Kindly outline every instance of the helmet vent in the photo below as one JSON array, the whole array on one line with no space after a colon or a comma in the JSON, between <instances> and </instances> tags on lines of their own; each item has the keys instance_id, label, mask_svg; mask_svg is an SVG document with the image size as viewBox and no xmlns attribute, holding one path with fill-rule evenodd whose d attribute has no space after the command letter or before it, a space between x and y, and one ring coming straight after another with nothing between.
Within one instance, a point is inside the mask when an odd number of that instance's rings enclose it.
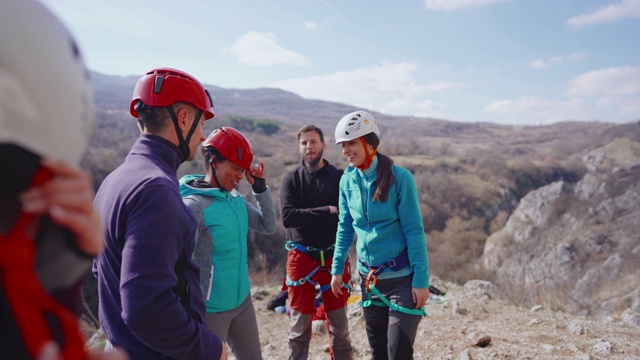
<instances>
[{"instance_id":1,"label":"helmet vent","mask_svg":"<svg viewBox=\"0 0 640 360\"><path fill-rule=\"evenodd\" d=\"M165 77L163 76L157 76L155 79L154 89L154 93L159 94L161 91Z\"/></svg>"},{"instance_id":2,"label":"helmet vent","mask_svg":"<svg viewBox=\"0 0 640 360\"><path fill-rule=\"evenodd\" d=\"M71 46L74 58L77 59L81 58L80 53L80 51L76 42L72 39L70 39L71 43Z\"/></svg>"},{"instance_id":3,"label":"helmet vent","mask_svg":"<svg viewBox=\"0 0 640 360\"><path fill-rule=\"evenodd\" d=\"M358 113L351 118L347 124L347 130L345 130L345 131L347 135L352 132L356 132L359 131L362 125L360 118L362 115Z\"/></svg>"},{"instance_id":4,"label":"helmet vent","mask_svg":"<svg viewBox=\"0 0 640 360\"><path fill-rule=\"evenodd\" d=\"M237 148L237 156L238 160L241 160L242 158L242 149L239 145Z\"/></svg>"}]
</instances>

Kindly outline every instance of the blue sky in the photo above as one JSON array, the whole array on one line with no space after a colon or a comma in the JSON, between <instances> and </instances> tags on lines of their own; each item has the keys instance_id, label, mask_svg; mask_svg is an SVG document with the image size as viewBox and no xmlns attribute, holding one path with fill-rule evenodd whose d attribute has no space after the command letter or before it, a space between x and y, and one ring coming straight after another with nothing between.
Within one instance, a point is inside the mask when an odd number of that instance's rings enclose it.
<instances>
[{"instance_id":1,"label":"blue sky","mask_svg":"<svg viewBox=\"0 0 640 360\"><path fill-rule=\"evenodd\" d=\"M89 69L108 74L138 76L155 67L174 67L194 75L204 83L227 88L252 88L273 87L291 91L307 98L340 102L389 114L439 118L465 122L482 121L505 124L545 124L563 121L600 121L622 123L640 119L640 0L292 0L41 0L66 23L79 42Z\"/></svg>"}]
</instances>

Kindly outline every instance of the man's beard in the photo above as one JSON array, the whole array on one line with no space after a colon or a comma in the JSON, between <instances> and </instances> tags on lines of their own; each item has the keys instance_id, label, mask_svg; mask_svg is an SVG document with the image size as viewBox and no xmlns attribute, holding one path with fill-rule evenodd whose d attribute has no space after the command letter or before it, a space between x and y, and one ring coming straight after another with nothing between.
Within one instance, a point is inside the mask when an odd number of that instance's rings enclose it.
<instances>
[{"instance_id":1,"label":"man's beard","mask_svg":"<svg viewBox=\"0 0 640 360\"><path fill-rule=\"evenodd\" d=\"M322 159L323 154L323 150L321 150L316 153L316 157L312 160L311 161L307 161L305 156L303 154L303 161L304 167L308 169L309 170L315 170L317 169L319 164Z\"/></svg>"}]
</instances>

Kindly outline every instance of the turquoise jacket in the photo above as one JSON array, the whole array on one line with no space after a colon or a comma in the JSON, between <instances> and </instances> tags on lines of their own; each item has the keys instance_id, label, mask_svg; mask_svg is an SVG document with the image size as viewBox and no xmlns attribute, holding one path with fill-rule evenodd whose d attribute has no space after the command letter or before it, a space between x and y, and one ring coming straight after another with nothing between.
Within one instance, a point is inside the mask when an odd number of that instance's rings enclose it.
<instances>
[{"instance_id":1,"label":"turquoise jacket","mask_svg":"<svg viewBox=\"0 0 640 360\"><path fill-rule=\"evenodd\" d=\"M406 248L409 256L409 265L396 272L386 269L379 275L380 279L404 276L413 273L412 288L429 288L429 267L424 229L416 186L412 174L404 168L394 165L392 171L395 177L395 183L391 186L387 202L372 201L376 186L376 171L378 163L377 155L370 167L363 172L351 166L347 167L340 181L339 220L333 263L332 274L342 274L344 270L344 263L355 234L357 237L356 248L358 257L370 265L380 265L397 256ZM368 275L369 269L358 261L357 268L360 273Z\"/></svg>"},{"instance_id":2,"label":"turquoise jacket","mask_svg":"<svg viewBox=\"0 0 640 360\"><path fill-rule=\"evenodd\" d=\"M238 307L250 293L250 284L247 261L247 240L248 228L268 235L276 232L276 214L270 190L253 194L258 206L257 208L235 190L229 192L216 188L202 188L188 185L192 180L205 177L201 175L187 175L180 179L180 191L184 202L194 213L198 220L198 228L196 232L196 244L193 259L200 267L200 285L206 304L207 313L228 311Z\"/></svg>"}]
</instances>

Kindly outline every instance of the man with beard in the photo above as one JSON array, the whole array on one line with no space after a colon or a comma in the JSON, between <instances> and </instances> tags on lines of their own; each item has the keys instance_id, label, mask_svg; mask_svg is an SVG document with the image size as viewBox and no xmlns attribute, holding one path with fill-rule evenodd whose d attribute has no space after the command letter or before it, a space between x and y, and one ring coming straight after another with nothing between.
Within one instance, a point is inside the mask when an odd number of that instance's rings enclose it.
<instances>
[{"instance_id":1,"label":"man with beard","mask_svg":"<svg viewBox=\"0 0 640 360\"><path fill-rule=\"evenodd\" d=\"M300 129L297 135L302 161L301 165L285 174L280 191L280 201L283 225L286 229L288 239L286 245L288 252L286 268L291 320L289 338L290 359L307 359L311 332L311 327L317 285L321 290L330 338L330 351L332 359L352 359L352 349L349 336L346 306L349 291L343 291L343 295L335 296L330 290L331 276L330 272L338 220L338 204L339 184L343 171L335 167L322 157L326 145L321 129L313 125L306 125ZM350 281L348 257L344 267L343 282L348 289Z\"/></svg>"}]
</instances>

